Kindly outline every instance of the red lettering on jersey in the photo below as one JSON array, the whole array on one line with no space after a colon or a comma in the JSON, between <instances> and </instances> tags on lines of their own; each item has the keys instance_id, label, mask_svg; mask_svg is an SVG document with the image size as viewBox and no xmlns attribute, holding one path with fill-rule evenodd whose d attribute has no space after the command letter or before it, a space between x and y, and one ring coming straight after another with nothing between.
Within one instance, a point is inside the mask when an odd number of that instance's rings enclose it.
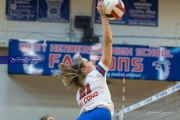
<instances>
[{"instance_id":1,"label":"red lettering on jersey","mask_svg":"<svg viewBox=\"0 0 180 120\"><path fill-rule=\"evenodd\" d=\"M85 89L81 89L83 90L80 90L79 94L80 92L80 100L84 97L86 96L85 91L84 93Z\"/></svg>"},{"instance_id":2,"label":"red lettering on jersey","mask_svg":"<svg viewBox=\"0 0 180 120\"><path fill-rule=\"evenodd\" d=\"M84 98L84 104L85 104L90 101L94 98L98 96L98 92L93 92L95 93L91 94Z\"/></svg>"},{"instance_id":3,"label":"red lettering on jersey","mask_svg":"<svg viewBox=\"0 0 180 120\"><path fill-rule=\"evenodd\" d=\"M98 92L90 93L92 92L90 86L90 85L88 82L86 85L86 88L79 91L80 97L79 99L81 100L82 99L84 100L80 101L79 106L80 108L84 106L83 105L90 101L94 98L98 96Z\"/></svg>"},{"instance_id":4,"label":"red lettering on jersey","mask_svg":"<svg viewBox=\"0 0 180 120\"><path fill-rule=\"evenodd\" d=\"M79 97L80 100L87 95L91 93L91 89L89 83L88 84L87 82L86 87L87 88L83 89L79 92L80 94L80 99ZM86 89L87 92L85 92L85 89Z\"/></svg>"},{"instance_id":5,"label":"red lettering on jersey","mask_svg":"<svg viewBox=\"0 0 180 120\"><path fill-rule=\"evenodd\" d=\"M83 105L83 102L81 100L81 103L79 105L80 109Z\"/></svg>"},{"instance_id":6,"label":"red lettering on jersey","mask_svg":"<svg viewBox=\"0 0 180 120\"><path fill-rule=\"evenodd\" d=\"M87 94L91 93L91 91L89 83L87 83L86 86L87 90Z\"/></svg>"}]
</instances>

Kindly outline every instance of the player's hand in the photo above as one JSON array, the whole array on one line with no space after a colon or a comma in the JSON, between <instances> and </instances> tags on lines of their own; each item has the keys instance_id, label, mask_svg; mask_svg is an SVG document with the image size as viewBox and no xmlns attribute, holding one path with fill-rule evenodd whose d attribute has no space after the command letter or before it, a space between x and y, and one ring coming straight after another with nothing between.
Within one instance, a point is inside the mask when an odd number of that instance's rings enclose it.
<instances>
[{"instance_id":1,"label":"player's hand","mask_svg":"<svg viewBox=\"0 0 180 120\"><path fill-rule=\"evenodd\" d=\"M98 0L97 7L97 9L100 15L104 17L106 16L105 12L106 8L105 3L104 5L103 0Z\"/></svg>"}]
</instances>

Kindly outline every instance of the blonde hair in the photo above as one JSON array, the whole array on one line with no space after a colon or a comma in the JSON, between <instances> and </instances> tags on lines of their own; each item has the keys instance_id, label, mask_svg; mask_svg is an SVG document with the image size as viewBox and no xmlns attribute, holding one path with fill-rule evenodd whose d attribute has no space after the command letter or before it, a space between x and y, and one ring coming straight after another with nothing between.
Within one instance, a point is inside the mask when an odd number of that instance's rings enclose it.
<instances>
[{"instance_id":1,"label":"blonde hair","mask_svg":"<svg viewBox=\"0 0 180 120\"><path fill-rule=\"evenodd\" d=\"M64 84L64 86L68 89L72 88L79 89L79 88L81 89L85 88L84 81L84 77L82 73L81 72L81 68L85 67L84 66L84 64L82 60L83 59L76 59L71 66L71 67L66 66L64 63L60 63L59 66L59 70L60 68L61 74L59 76L62 80Z\"/></svg>"},{"instance_id":2,"label":"blonde hair","mask_svg":"<svg viewBox=\"0 0 180 120\"><path fill-rule=\"evenodd\" d=\"M39 119L42 120L46 120L50 117L53 117L49 115L45 115L47 116L43 116L43 117Z\"/></svg>"}]
</instances>

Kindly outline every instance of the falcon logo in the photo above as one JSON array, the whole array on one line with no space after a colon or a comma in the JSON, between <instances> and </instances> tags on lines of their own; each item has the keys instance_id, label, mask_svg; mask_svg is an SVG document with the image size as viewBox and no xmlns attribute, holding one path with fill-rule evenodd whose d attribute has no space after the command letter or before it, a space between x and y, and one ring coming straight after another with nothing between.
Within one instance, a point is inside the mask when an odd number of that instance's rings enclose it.
<instances>
[{"instance_id":1,"label":"falcon logo","mask_svg":"<svg viewBox=\"0 0 180 120\"><path fill-rule=\"evenodd\" d=\"M170 60L165 60L163 61L156 61L152 63L152 66L155 66L155 69L163 73L163 79L165 79L169 76L170 70L169 71L170 67L168 67L172 64L168 61Z\"/></svg>"}]
</instances>

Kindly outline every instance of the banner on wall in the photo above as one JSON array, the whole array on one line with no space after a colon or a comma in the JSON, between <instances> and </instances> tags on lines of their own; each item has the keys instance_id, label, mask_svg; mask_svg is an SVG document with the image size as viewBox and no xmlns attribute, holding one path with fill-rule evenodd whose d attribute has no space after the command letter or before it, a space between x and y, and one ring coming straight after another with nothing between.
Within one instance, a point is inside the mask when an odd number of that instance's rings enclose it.
<instances>
[{"instance_id":1,"label":"banner on wall","mask_svg":"<svg viewBox=\"0 0 180 120\"><path fill-rule=\"evenodd\" d=\"M69 22L69 2L71 1L67 0L40 0L39 5L39 16L38 20L42 22Z\"/></svg>"},{"instance_id":2,"label":"banner on wall","mask_svg":"<svg viewBox=\"0 0 180 120\"><path fill-rule=\"evenodd\" d=\"M158 26L158 0L129 0L128 5L128 10L127 14L128 18L128 25L146 26Z\"/></svg>"},{"instance_id":3,"label":"banner on wall","mask_svg":"<svg viewBox=\"0 0 180 120\"><path fill-rule=\"evenodd\" d=\"M73 43L53 42L45 41L47 42L41 41L31 41L23 40L10 40L9 45L9 56L10 58L8 64L8 74L27 74L50 75L55 75L59 73L58 64L62 62L67 64L69 66L71 65L74 59L81 57L87 58L95 63L95 65L98 63L101 57L102 49L102 44L91 44ZM111 65L107 75L108 78L123 78L125 75L127 79L132 79L155 80L162 80L173 81L180 80L179 72L180 64L179 62L180 58L180 48L164 47L155 48L146 46L131 46L117 45L113 45L113 55ZM33 56L34 58L28 58L28 56ZM23 62L26 61L26 63Z\"/></svg>"},{"instance_id":4,"label":"banner on wall","mask_svg":"<svg viewBox=\"0 0 180 120\"><path fill-rule=\"evenodd\" d=\"M121 19L109 21L111 25L112 24L128 25L141 26L150 26L154 27L158 26L158 0L121 0L124 2L125 8L125 13ZM97 10L97 8L95 8L95 23L101 23L101 19L99 14ZM97 4L97 0L96 0L96 4Z\"/></svg>"},{"instance_id":5,"label":"banner on wall","mask_svg":"<svg viewBox=\"0 0 180 120\"><path fill-rule=\"evenodd\" d=\"M6 11L7 19L9 20L24 21L36 21L37 19L37 0L6 0Z\"/></svg>"},{"instance_id":6,"label":"banner on wall","mask_svg":"<svg viewBox=\"0 0 180 120\"><path fill-rule=\"evenodd\" d=\"M69 22L69 17L70 11L69 13L70 5L70 0L6 0L6 12L7 18L8 20L23 21L33 21L50 22L60 22L65 23Z\"/></svg>"}]
</instances>

